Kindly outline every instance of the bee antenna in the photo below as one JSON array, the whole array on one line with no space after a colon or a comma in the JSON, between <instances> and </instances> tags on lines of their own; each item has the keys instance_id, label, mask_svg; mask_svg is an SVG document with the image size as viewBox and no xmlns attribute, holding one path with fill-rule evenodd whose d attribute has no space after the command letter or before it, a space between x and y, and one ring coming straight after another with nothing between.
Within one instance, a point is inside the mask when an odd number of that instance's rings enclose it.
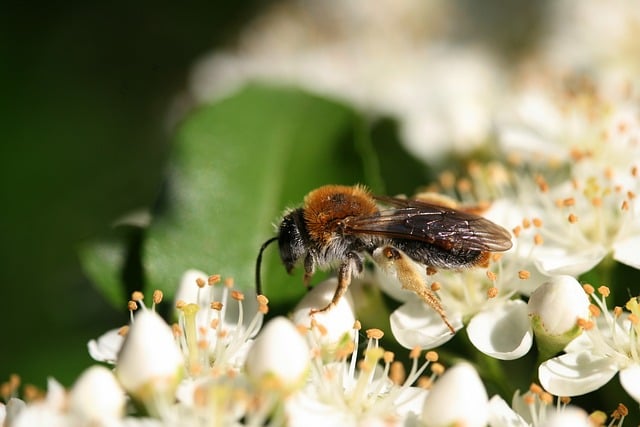
<instances>
[{"instance_id":1,"label":"bee antenna","mask_svg":"<svg viewBox=\"0 0 640 427\"><path fill-rule=\"evenodd\" d=\"M256 285L256 291L257 295L262 295L261 280L261 268L262 256L263 252L268 245L277 240L278 240L278 235L269 239L263 243L260 249L256 262L256 269L255 273Z\"/></svg>"}]
</instances>

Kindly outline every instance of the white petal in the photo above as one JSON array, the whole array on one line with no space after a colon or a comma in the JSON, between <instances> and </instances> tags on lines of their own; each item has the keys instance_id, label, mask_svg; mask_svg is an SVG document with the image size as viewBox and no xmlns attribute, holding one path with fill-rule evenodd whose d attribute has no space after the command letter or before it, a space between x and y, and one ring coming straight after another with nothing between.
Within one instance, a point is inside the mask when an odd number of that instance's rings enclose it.
<instances>
[{"instance_id":1,"label":"white petal","mask_svg":"<svg viewBox=\"0 0 640 427\"><path fill-rule=\"evenodd\" d=\"M580 408L573 406L569 406L559 411L552 412L547 420L541 424L541 427L588 427L593 426L587 412Z\"/></svg>"},{"instance_id":2,"label":"white petal","mask_svg":"<svg viewBox=\"0 0 640 427\"><path fill-rule=\"evenodd\" d=\"M87 345L90 356L95 360L101 362L105 362L115 364L117 359L117 355L124 341L124 337L120 333L120 328L109 331L100 336L97 340L90 340Z\"/></svg>"},{"instance_id":3,"label":"white petal","mask_svg":"<svg viewBox=\"0 0 640 427\"><path fill-rule=\"evenodd\" d=\"M457 425L463 425L467 427L485 426L488 418L488 399L485 388L479 376L473 366L466 362L462 362L448 369L435 383L425 400L423 411L423 420L428 427L435 427Z\"/></svg>"},{"instance_id":4,"label":"white petal","mask_svg":"<svg viewBox=\"0 0 640 427\"><path fill-rule=\"evenodd\" d=\"M125 405L126 401L124 392L116 380L112 372L108 369L102 366L94 365L83 372L75 383L69 394L69 409L78 417L89 424L117 420L124 414Z\"/></svg>"},{"instance_id":5,"label":"white petal","mask_svg":"<svg viewBox=\"0 0 640 427\"><path fill-rule=\"evenodd\" d=\"M306 342L292 322L285 317L279 316L270 320L258 335L248 352L245 364L247 376L259 386L277 387L270 391L287 393L302 386L310 365L310 351Z\"/></svg>"},{"instance_id":6,"label":"white petal","mask_svg":"<svg viewBox=\"0 0 640 427\"><path fill-rule=\"evenodd\" d=\"M471 319L467 327L467 333L474 346L484 353L492 357L503 360L511 360L521 357L527 353L531 347L533 339L527 312L527 304L520 300L514 300L479 313Z\"/></svg>"},{"instance_id":7,"label":"white petal","mask_svg":"<svg viewBox=\"0 0 640 427\"><path fill-rule=\"evenodd\" d=\"M613 246L613 255L614 259L622 263L640 270L640 258L638 255L640 252L640 236L635 236L616 242Z\"/></svg>"},{"instance_id":8,"label":"white petal","mask_svg":"<svg viewBox=\"0 0 640 427\"><path fill-rule=\"evenodd\" d=\"M437 347L450 340L454 336L437 313L420 300L414 298L395 310L390 316L390 323L392 332L397 341L403 346L410 349L417 347L425 349L429 349ZM463 327L462 321L460 315L448 314L448 318L454 329L458 330Z\"/></svg>"},{"instance_id":9,"label":"white petal","mask_svg":"<svg viewBox=\"0 0 640 427\"><path fill-rule=\"evenodd\" d=\"M534 253L537 268L544 274L552 276L555 275L564 275L577 276L585 272L590 270L600 262L608 252L605 247L594 245L580 251L574 249L551 247L542 247Z\"/></svg>"},{"instance_id":10,"label":"white petal","mask_svg":"<svg viewBox=\"0 0 640 427\"><path fill-rule=\"evenodd\" d=\"M351 337L356 318L354 313L352 300L349 291L340 300L337 305L326 311L314 314L313 319L325 328L327 333L322 336L322 344L329 345L337 343L347 334ZM310 327L312 316L309 315L311 309L318 309L327 306L331 301L338 284L337 278L333 278L315 285L311 291L307 293L297 305L293 313L292 319L295 325L302 325L308 328Z\"/></svg>"},{"instance_id":11,"label":"white petal","mask_svg":"<svg viewBox=\"0 0 640 427\"><path fill-rule=\"evenodd\" d=\"M540 365L538 372L541 385L549 392L558 396L579 396L595 390L606 384L618 371L617 366L609 361L607 357L596 356L591 352L585 351L578 353L568 353L546 361Z\"/></svg>"},{"instance_id":12,"label":"white petal","mask_svg":"<svg viewBox=\"0 0 640 427\"><path fill-rule=\"evenodd\" d=\"M408 387L401 392L394 401L395 410L404 420L412 414L416 416L420 416L422 412L422 408L424 407L424 401L428 394L428 390L418 387Z\"/></svg>"},{"instance_id":13,"label":"white petal","mask_svg":"<svg viewBox=\"0 0 640 427\"><path fill-rule=\"evenodd\" d=\"M164 387L171 388L178 379L180 369L184 363L183 356L174 339L172 330L158 314L149 310L142 310L135 317L118 357L117 365L115 371L118 378L123 387L129 392L135 394L140 392L142 387L148 384L155 384L159 390Z\"/></svg>"},{"instance_id":14,"label":"white petal","mask_svg":"<svg viewBox=\"0 0 640 427\"><path fill-rule=\"evenodd\" d=\"M619 378L622 386L625 390L636 402L640 403L640 365L636 364L621 370Z\"/></svg>"},{"instance_id":15,"label":"white petal","mask_svg":"<svg viewBox=\"0 0 640 427\"><path fill-rule=\"evenodd\" d=\"M183 301L187 303L206 304L210 302L208 299L208 292L206 292L204 288L198 293L199 288L197 285L197 280L200 279L207 283L208 279L208 275L200 270L190 269L185 271L181 277L179 285L174 298L176 302L179 301ZM197 298L200 294L200 300Z\"/></svg>"},{"instance_id":16,"label":"white petal","mask_svg":"<svg viewBox=\"0 0 640 427\"><path fill-rule=\"evenodd\" d=\"M499 395L494 395L489 401L489 407L488 424L492 427L529 427L529 424L517 413L512 409L509 406Z\"/></svg>"}]
</instances>

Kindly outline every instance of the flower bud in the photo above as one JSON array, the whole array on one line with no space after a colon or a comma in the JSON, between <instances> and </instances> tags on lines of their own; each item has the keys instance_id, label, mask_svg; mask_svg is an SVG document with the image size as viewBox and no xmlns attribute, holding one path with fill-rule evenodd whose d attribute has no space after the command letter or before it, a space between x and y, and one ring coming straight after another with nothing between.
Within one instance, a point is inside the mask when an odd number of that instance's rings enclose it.
<instances>
[{"instance_id":1,"label":"flower bud","mask_svg":"<svg viewBox=\"0 0 640 427\"><path fill-rule=\"evenodd\" d=\"M260 389L267 392L274 392L287 394L299 388L304 384L310 363L309 348L306 342L292 322L282 316L271 319L264 327L257 337L249 350L245 364L247 375L256 385Z\"/></svg>"},{"instance_id":2,"label":"flower bud","mask_svg":"<svg viewBox=\"0 0 640 427\"><path fill-rule=\"evenodd\" d=\"M466 362L462 362L445 371L443 375L437 380L425 400L423 408L423 419L426 426L431 427L462 425L469 427L482 427L487 424L488 416L488 398L486 390L479 376L473 366Z\"/></svg>"},{"instance_id":3,"label":"flower bud","mask_svg":"<svg viewBox=\"0 0 640 427\"><path fill-rule=\"evenodd\" d=\"M181 378L184 365L182 354L175 342L171 329L158 314L149 310L143 310L137 314L119 354L115 373L123 388L135 398L146 404L152 414L156 403L162 403L172 398L175 390Z\"/></svg>"},{"instance_id":4,"label":"flower bud","mask_svg":"<svg viewBox=\"0 0 640 427\"><path fill-rule=\"evenodd\" d=\"M564 275L554 277L541 285L531 294L528 304L529 315L540 353L547 358L552 356L563 349L566 345L581 333L581 328L576 324L579 318L586 319L589 315L589 300L582 287L574 277Z\"/></svg>"},{"instance_id":5,"label":"flower bud","mask_svg":"<svg viewBox=\"0 0 640 427\"><path fill-rule=\"evenodd\" d=\"M69 393L69 410L77 417L87 424L97 424L111 420L117 420L121 418L124 413L125 405L126 401L124 392L118 383L110 370L102 366L95 365L85 370L77 380Z\"/></svg>"},{"instance_id":6,"label":"flower bud","mask_svg":"<svg viewBox=\"0 0 640 427\"><path fill-rule=\"evenodd\" d=\"M337 305L326 311L316 313L310 316L310 310L326 307L331 301L337 286L337 278L332 278L315 285L312 290L307 293L298 304L294 310L293 315L293 323L296 325L302 325L310 329L312 319L323 326L324 332L320 338L320 343L324 350L328 350L329 352L345 340L352 341L353 327L356 320L351 299L349 293L345 294L340 300Z\"/></svg>"}]
</instances>

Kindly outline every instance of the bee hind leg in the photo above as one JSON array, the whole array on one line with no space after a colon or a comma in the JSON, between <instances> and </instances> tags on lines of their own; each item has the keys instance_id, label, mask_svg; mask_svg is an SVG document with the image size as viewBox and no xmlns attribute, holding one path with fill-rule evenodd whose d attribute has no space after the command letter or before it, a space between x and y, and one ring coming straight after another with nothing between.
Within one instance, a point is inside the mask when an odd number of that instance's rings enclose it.
<instances>
[{"instance_id":1,"label":"bee hind leg","mask_svg":"<svg viewBox=\"0 0 640 427\"><path fill-rule=\"evenodd\" d=\"M455 335L455 329L450 323L440 300L435 292L431 290L425 281L418 272L413 264L403 252L391 246L387 246L373 254L374 260L385 270L393 270L401 284L403 289L411 290L428 305L437 312L451 333Z\"/></svg>"},{"instance_id":2,"label":"bee hind leg","mask_svg":"<svg viewBox=\"0 0 640 427\"><path fill-rule=\"evenodd\" d=\"M351 252L347 254L347 258L343 261L338 270L338 285L330 303L322 309L310 309L310 315L328 311L338 303L347 290L351 282L351 278L354 273L359 274L363 271L364 263L362 256L355 252Z\"/></svg>"}]
</instances>

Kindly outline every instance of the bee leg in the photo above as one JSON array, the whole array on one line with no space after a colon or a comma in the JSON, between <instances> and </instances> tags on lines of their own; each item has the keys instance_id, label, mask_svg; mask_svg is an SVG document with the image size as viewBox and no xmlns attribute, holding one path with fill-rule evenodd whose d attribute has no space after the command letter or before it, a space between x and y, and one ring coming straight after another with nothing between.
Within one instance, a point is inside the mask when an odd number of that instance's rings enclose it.
<instances>
[{"instance_id":1,"label":"bee leg","mask_svg":"<svg viewBox=\"0 0 640 427\"><path fill-rule=\"evenodd\" d=\"M374 253L374 259L383 270L394 271L396 276L400 282L403 289L411 290L417 295L428 305L438 313L445 324L452 334L455 334L455 329L448 320L446 313L442 304L436 293L430 289L426 282L416 269L414 265L403 252L391 246L386 246L379 252Z\"/></svg>"},{"instance_id":2,"label":"bee leg","mask_svg":"<svg viewBox=\"0 0 640 427\"><path fill-rule=\"evenodd\" d=\"M304 261L304 270L305 270L303 278L303 282L308 292L311 288L310 282L315 270L315 262L311 253L308 253Z\"/></svg>"},{"instance_id":3,"label":"bee leg","mask_svg":"<svg viewBox=\"0 0 640 427\"><path fill-rule=\"evenodd\" d=\"M311 309L310 315L321 312L327 311L337 305L337 304L345 293L350 284L353 273L359 274L363 271L364 263L362 256L355 252L347 253L347 259L343 261L338 270L338 285L330 303L322 309Z\"/></svg>"}]
</instances>

